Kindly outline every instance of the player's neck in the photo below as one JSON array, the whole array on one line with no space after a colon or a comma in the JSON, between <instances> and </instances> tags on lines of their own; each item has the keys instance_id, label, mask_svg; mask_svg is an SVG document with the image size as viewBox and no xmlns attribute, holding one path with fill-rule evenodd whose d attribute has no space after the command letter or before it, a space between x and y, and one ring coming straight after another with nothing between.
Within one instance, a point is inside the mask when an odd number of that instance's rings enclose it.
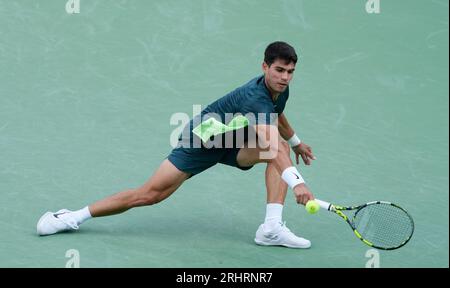
<instances>
[{"instance_id":1,"label":"player's neck","mask_svg":"<svg viewBox=\"0 0 450 288\"><path fill-rule=\"evenodd\" d=\"M271 97L274 103L276 101L278 97L281 93L277 92L270 88L271 87L267 84L267 80L268 79L264 78L264 83L269 92Z\"/></svg>"}]
</instances>

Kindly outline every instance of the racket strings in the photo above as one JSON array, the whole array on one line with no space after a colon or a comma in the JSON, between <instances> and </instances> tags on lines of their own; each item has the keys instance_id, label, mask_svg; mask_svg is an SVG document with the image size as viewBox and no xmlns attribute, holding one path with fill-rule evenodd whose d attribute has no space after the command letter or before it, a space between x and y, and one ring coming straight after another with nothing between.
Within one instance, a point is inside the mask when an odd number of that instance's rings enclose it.
<instances>
[{"instance_id":1,"label":"racket strings","mask_svg":"<svg viewBox=\"0 0 450 288\"><path fill-rule=\"evenodd\" d=\"M405 243L405 241L409 239L413 232L414 226L413 222L409 215L403 210L390 204L384 203L376 203L378 204L368 205L357 212L353 221L355 227L364 239L369 241L376 246L386 248L395 248Z\"/></svg>"}]
</instances>

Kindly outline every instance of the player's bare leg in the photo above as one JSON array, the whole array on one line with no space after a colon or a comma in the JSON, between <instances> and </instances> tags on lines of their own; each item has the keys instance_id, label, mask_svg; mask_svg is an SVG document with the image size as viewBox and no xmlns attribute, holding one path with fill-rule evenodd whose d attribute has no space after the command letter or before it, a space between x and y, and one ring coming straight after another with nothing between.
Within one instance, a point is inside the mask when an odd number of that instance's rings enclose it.
<instances>
[{"instance_id":1,"label":"player's bare leg","mask_svg":"<svg viewBox=\"0 0 450 288\"><path fill-rule=\"evenodd\" d=\"M237 161L241 166L248 166L265 161L267 165L265 176L267 192L267 198L266 215L264 223L260 225L256 233L255 242L259 245L271 246L273 245L294 248L308 248L312 245L309 240L297 236L287 228L282 220L282 215L283 205L286 197L288 185L281 178L279 169L291 161L289 156L290 148L286 142L280 141L278 144L278 151L275 158L271 159L266 159L261 157L261 152L266 152L266 149L256 148L243 147L238 154Z\"/></svg>"},{"instance_id":2,"label":"player's bare leg","mask_svg":"<svg viewBox=\"0 0 450 288\"><path fill-rule=\"evenodd\" d=\"M284 204L285 200L287 194L288 186L282 179L280 174L277 170L274 164L268 163L266 168L265 175L266 184L267 192L267 203L273 203Z\"/></svg>"},{"instance_id":3,"label":"player's bare leg","mask_svg":"<svg viewBox=\"0 0 450 288\"><path fill-rule=\"evenodd\" d=\"M165 160L151 178L141 187L120 192L115 194L77 211L71 211L63 208L55 213L49 211L43 215L38 222L37 227L37 233L40 235L49 235L64 231L73 230L77 230L79 225L91 217L98 217L112 215L121 213L131 208L136 207L156 204L162 201L171 195L187 179L190 175L177 169L170 161Z\"/></svg>"},{"instance_id":4,"label":"player's bare leg","mask_svg":"<svg viewBox=\"0 0 450 288\"><path fill-rule=\"evenodd\" d=\"M262 148L257 145L253 145L247 144L239 150L237 157L237 163L241 166L245 167L254 165L261 162L267 163L277 171L278 175L282 175L283 171L288 168L294 168L292 161L290 158L290 146L284 141L279 141L275 147L270 147L270 153L268 153L269 148ZM308 188L302 183L296 185L292 188L297 199L297 203L305 204L309 200L314 199ZM300 179L298 175L296 179Z\"/></svg>"},{"instance_id":5,"label":"player's bare leg","mask_svg":"<svg viewBox=\"0 0 450 288\"><path fill-rule=\"evenodd\" d=\"M98 217L112 215L121 213L131 208L135 207L151 205L161 202L172 194L185 180L189 178L189 174L178 170L169 160L165 160L150 179L142 186L136 189L127 190L113 195L102 200L96 202L89 206L90 213L94 217Z\"/></svg>"}]
</instances>

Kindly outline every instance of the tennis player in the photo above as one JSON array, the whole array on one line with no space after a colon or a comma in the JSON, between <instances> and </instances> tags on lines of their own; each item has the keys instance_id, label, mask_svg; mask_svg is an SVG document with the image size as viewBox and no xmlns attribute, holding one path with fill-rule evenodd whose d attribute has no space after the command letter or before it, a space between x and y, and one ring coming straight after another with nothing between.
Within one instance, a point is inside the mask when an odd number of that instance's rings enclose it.
<instances>
[{"instance_id":1,"label":"tennis player","mask_svg":"<svg viewBox=\"0 0 450 288\"><path fill-rule=\"evenodd\" d=\"M289 84L293 77L298 58L294 48L285 42L273 42L266 48L262 68L264 73L209 105L186 126L178 139L178 144L146 183L141 187L120 192L76 211L62 209L56 212L46 212L37 223L37 235L49 235L64 231L77 230L82 223L91 218L119 214L132 208L157 204L167 198L188 179L219 163L236 167L242 170L248 170L258 163L266 163L265 181L267 190L267 201L265 221L256 229L255 244L269 246L274 245L295 248L310 248L310 241L296 235L288 229L282 219L282 212L288 187L292 188L298 204L303 204L314 198L290 158L290 148L294 152L298 165L300 156L305 165L310 165L315 158L310 147L301 141L292 128L283 112L289 96Z\"/></svg>"}]
</instances>

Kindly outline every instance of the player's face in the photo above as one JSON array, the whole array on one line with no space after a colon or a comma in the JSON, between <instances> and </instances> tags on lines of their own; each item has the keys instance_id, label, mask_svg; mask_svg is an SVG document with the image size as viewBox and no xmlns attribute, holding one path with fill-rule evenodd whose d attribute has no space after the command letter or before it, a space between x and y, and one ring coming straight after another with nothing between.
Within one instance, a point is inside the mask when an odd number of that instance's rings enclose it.
<instances>
[{"instance_id":1,"label":"player's face","mask_svg":"<svg viewBox=\"0 0 450 288\"><path fill-rule=\"evenodd\" d=\"M263 63L263 72L264 70L266 84L271 92L280 93L284 92L287 87L292 79L294 72L295 68L295 64L292 62L288 64L283 60L276 59L274 63L269 67L266 63Z\"/></svg>"}]
</instances>

